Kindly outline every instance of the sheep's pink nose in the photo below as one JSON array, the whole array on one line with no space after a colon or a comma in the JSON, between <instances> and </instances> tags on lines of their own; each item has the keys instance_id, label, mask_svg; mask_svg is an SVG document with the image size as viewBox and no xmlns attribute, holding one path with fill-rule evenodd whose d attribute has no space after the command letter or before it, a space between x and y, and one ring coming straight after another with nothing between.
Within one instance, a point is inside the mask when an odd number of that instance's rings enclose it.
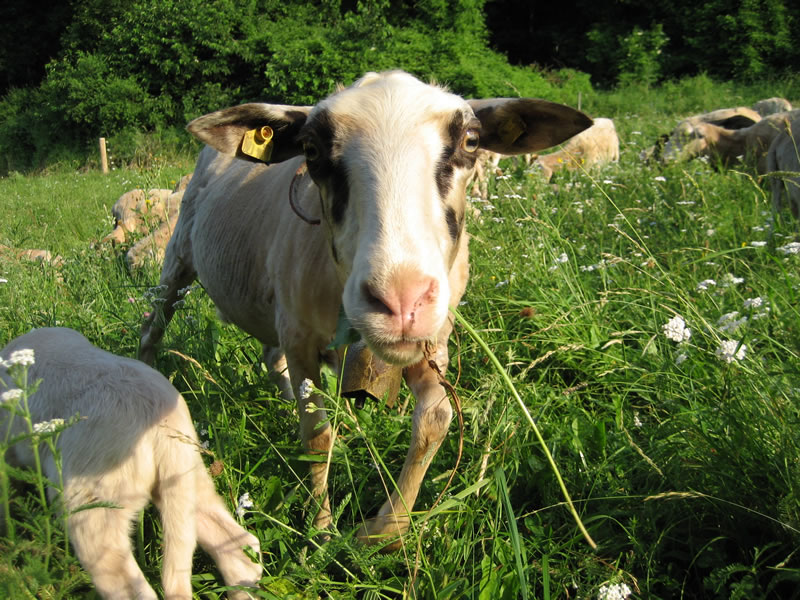
<instances>
[{"instance_id":1,"label":"sheep's pink nose","mask_svg":"<svg viewBox=\"0 0 800 600\"><path fill-rule=\"evenodd\" d=\"M363 289L366 298L375 311L383 315L385 331L394 336L410 338L429 337L435 334L435 311L439 286L435 278L423 275L411 276L397 276L386 286L381 289L374 285L365 282Z\"/></svg>"}]
</instances>

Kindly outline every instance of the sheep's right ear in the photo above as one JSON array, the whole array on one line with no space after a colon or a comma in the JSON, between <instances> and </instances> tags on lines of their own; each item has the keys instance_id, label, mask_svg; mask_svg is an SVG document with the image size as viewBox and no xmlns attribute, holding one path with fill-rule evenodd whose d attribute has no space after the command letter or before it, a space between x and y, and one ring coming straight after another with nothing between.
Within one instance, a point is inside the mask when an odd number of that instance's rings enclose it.
<instances>
[{"instance_id":1,"label":"sheep's right ear","mask_svg":"<svg viewBox=\"0 0 800 600\"><path fill-rule=\"evenodd\" d=\"M312 107L249 103L214 112L195 119L187 125L187 129L193 136L224 154L255 162L281 162L302 153L302 146L296 142L296 137L303 126ZM258 149L255 153L251 149L254 144ZM264 142L264 134L269 140Z\"/></svg>"}]
</instances>

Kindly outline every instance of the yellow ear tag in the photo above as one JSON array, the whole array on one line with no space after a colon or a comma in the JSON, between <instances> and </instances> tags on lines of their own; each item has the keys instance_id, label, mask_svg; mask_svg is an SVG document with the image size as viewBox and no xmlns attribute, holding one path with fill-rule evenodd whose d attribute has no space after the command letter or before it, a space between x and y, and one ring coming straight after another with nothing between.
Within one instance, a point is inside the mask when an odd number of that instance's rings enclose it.
<instances>
[{"instance_id":1,"label":"yellow ear tag","mask_svg":"<svg viewBox=\"0 0 800 600\"><path fill-rule=\"evenodd\" d=\"M242 141L242 153L263 162L268 163L271 157L273 132L272 128L268 126L264 126L260 128L247 131L244 135Z\"/></svg>"},{"instance_id":2,"label":"yellow ear tag","mask_svg":"<svg viewBox=\"0 0 800 600\"><path fill-rule=\"evenodd\" d=\"M498 132L501 139L506 145L513 145L516 141L526 130L524 121L519 117L517 115L511 114L502 122L498 128Z\"/></svg>"}]
</instances>

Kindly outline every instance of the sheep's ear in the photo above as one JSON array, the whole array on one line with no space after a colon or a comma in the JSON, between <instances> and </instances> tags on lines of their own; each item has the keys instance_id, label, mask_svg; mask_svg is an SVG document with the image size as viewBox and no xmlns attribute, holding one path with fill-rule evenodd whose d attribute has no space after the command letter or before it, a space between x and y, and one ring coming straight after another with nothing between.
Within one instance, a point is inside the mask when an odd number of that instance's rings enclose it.
<instances>
[{"instance_id":1,"label":"sheep's ear","mask_svg":"<svg viewBox=\"0 0 800 600\"><path fill-rule=\"evenodd\" d=\"M481 147L501 154L511 155L535 152L561 143L592 125L592 120L581 112L564 105L539 99L519 98L495 98L468 101L476 116L481 122Z\"/></svg>"},{"instance_id":2,"label":"sheep's ear","mask_svg":"<svg viewBox=\"0 0 800 600\"><path fill-rule=\"evenodd\" d=\"M217 111L200 117L190 122L187 126L188 131L195 137L224 154L255 162L280 162L302 153L302 148L296 141L297 134L303 126L312 107L250 103Z\"/></svg>"},{"instance_id":3,"label":"sheep's ear","mask_svg":"<svg viewBox=\"0 0 800 600\"><path fill-rule=\"evenodd\" d=\"M743 115L736 115L720 121L712 121L709 123L726 129L734 130L743 129L751 126L758 122L751 118Z\"/></svg>"}]
</instances>

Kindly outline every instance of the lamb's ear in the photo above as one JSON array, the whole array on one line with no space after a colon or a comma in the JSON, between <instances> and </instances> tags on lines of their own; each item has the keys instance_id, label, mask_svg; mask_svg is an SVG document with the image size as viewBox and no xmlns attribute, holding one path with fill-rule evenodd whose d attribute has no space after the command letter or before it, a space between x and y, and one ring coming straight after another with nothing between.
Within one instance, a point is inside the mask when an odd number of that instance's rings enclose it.
<instances>
[{"instance_id":1,"label":"lamb's ear","mask_svg":"<svg viewBox=\"0 0 800 600\"><path fill-rule=\"evenodd\" d=\"M187 126L188 131L195 137L224 154L255 162L280 162L302 153L302 148L296 141L297 134L303 126L312 107L249 103L217 111L200 117L190 122Z\"/></svg>"},{"instance_id":2,"label":"lamb's ear","mask_svg":"<svg viewBox=\"0 0 800 600\"><path fill-rule=\"evenodd\" d=\"M481 122L481 132L480 143L481 147L501 154L514 155L534 152L554 146L579 133L592 125L592 120L582 112L561 104L539 99L521 98L494 98L468 101L476 116Z\"/></svg>"}]
</instances>

